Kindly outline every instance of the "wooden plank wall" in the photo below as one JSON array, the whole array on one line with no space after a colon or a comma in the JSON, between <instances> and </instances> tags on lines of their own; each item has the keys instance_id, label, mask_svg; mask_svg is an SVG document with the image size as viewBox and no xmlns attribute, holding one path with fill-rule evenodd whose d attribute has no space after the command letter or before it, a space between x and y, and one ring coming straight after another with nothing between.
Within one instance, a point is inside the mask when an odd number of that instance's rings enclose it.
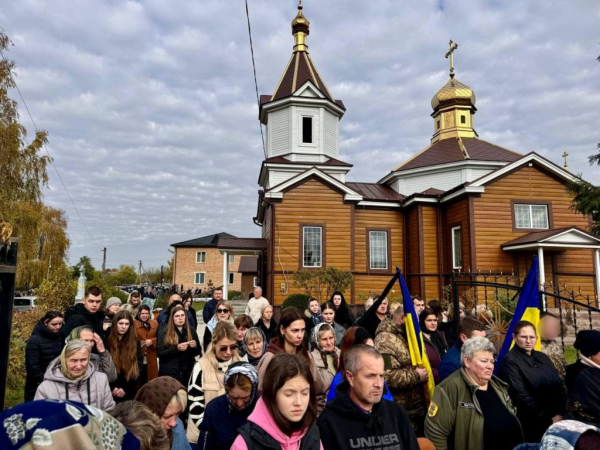
<instances>
[{"instance_id":1,"label":"wooden plank wall","mask_svg":"<svg viewBox=\"0 0 600 450\"><path fill-rule=\"evenodd\" d=\"M428 276L431 274L440 274L440 253L441 237L438 231L438 216L440 213L438 208L434 206L422 206L422 227L424 250L424 260L423 265L424 273L423 280L424 290L421 294L426 301L439 298L441 294L440 287L440 278L437 276Z\"/></svg>"},{"instance_id":2,"label":"wooden plank wall","mask_svg":"<svg viewBox=\"0 0 600 450\"><path fill-rule=\"evenodd\" d=\"M406 233L406 240L405 244L407 249L407 258L406 281L409 289L412 295L421 295L421 288L420 277L416 274L420 274L420 258L419 245L420 239L419 214L419 208L417 205L406 212L407 217L406 224L407 228Z\"/></svg>"},{"instance_id":3,"label":"wooden plank wall","mask_svg":"<svg viewBox=\"0 0 600 450\"><path fill-rule=\"evenodd\" d=\"M524 167L487 186L481 197L474 199L474 220L476 231L477 265L480 270L509 271L516 270L516 257L510 252L506 252L501 249L502 244L525 234L530 231L513 232L513 218L511 200L515 200L534 203L539 200L550 201L553 226L555 228L577 226L585 230L588 226L587 218L574 212L569 208L571 199L566 192L564 183L554 178L540 168L534 167ZM569 288L582 287L582 291L595 295L594 280L592 276L583 277L575 274L593 274L593 262L590 250L569 250L556 253L556 268L560 284L566 283ZM545 257L547 270L551 267L550 261Z\"/></svg>"},{"instance_id":4,"label":"wooden plank wall","mask_svg":"<svg viewBox=\"0 0 600 450\"><path fill-rule=\"evenodd\" d=\"M457 226L461 226L462 240L462 253L463 271L469 271L477 269L471 261L470 248L470 229L469 206L468 199L462 199L451 204L446 207L446 220L444 234L447 237L445 245L446 263L445 269L446 273L451 273L453 269L452 264L452 254L451 228Z\"/></svg>"}]
</instances>

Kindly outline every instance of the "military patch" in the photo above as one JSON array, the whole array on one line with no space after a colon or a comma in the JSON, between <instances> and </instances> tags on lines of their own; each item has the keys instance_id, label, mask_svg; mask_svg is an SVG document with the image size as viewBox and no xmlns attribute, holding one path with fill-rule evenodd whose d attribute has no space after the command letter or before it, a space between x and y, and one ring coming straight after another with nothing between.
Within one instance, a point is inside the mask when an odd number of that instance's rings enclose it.
<instances>
[{"instance_id":1,"label":"military patch","mask_svg":"<svg viewBox=\"0 0 600 450\"><path fill-rule=\"evenodd\" d=\"M472 403L460 402L459 406L462 408L473 409L475 408L475 405Z\"/></svg>"},{"instance_id":2,"label":"military patch","mask_svg":"<svg viewBox=\"0 0 600 450\"><path fill-rule=\"evenodd\" d=\"M432 401L428 410L428 415L429 417L433 417L437 414L439 407L433 402Z\"/></svg>"}]
</instances>

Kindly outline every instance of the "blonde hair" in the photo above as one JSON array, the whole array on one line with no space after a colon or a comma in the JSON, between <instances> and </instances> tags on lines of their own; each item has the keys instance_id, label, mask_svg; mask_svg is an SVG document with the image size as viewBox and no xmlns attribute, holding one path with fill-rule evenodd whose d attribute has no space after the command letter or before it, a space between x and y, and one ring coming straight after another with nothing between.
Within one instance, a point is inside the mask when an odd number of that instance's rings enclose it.
<instances>
[{"instance_id":1,"label":"blonde hair","mask_svg":"<svg viewBox=\"0 0 600 450\"><path fill-rule=\"evenodd\" d=\"M269 304L264 306L261 309L261 318L267 308L271 308L269 309L273 310L273 306Z\"/></svg>"},{"instance_id":2,"label":"blonde hair","mask_svg":"<svg viewBox=\"0 0 600 450\"><path fill-rule=\"evenodd\" d=\"M402 303L397 302L393 302L393 303L389 305L389 308L390 312L394 311L399 308L403 308L401 304Z\"/></svg>"},{"instance_id":3,"label":"blonde hair","mask_svg":"<svg viewBox=\"0 0 600 450\"><path fill-rule=\"evenodd\" d=\"M237 330L234 325L226 321L218 322L213 331L211 342L211 346L214 347L219 340L226 338L236 341L237 339Z\"/></svg>"},{"instance_id":4,"label":"blonde hair","mask_svg":"<svg viewBox=\"0 0 600 450\"><path fill-rule=\"evenodd\" d=\"M488 309L489 308L485 305L478 305L473 309L473 313L477 319L478 320L483 323L490 324L493 320L493 315L492 311Z\"/></svg>"},{"instance_id":5,"label":"blonde hair","mask_svg":"<svg viewBox=\"0 0 600 450\"><path fill-rule=\"evenodd\" d=\"M234 319L234 310L232 304L227 300L222 300L218 302L218 303L215 310L215 315L217 318L217 322L219 319L216 311L219 307L223 306L227 307L230 313L229 319L225 320L233 325Z\"/></svg>"},{"instance_id":6,"label":"blonde hair","mask_svg":"<svg viewBox=\"0 0 600 450\"><path fill-rule=\"evenodd\" d=\"M173 396L165 409L165 410L171 406L178 404L181 408L181 412L185 411L187 404L188 399L187 397L187 393L184 389L180 389Z\"/></svg>"},{"instance_id":7,"label":"blonde hair","mask_svg":"<svg viewBox=\"0 0 600 450\"><path fill-rule=\"evenodd\" d=\"M138 401L127 401L118 404L112 409L108 413L124 425L140 442L140 450L170 450L171 446L169 435L163 428L159 418L145 405Z\"/></svg>"}]
</instances>

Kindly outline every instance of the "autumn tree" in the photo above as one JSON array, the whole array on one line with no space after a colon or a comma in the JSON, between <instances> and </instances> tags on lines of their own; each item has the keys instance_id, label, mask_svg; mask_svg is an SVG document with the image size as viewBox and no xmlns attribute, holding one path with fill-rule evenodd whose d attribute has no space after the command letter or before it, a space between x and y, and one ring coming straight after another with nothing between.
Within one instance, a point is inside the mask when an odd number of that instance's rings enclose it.
<instances>
[{"instance_id":1,"label":"autumn tree","mask_svg":"<svg viewBox=\"0 0 600 450\"><path fill-rule=\"evenodd\" d=\"M28 140L27 130L19 121L17 102L9 97L9 91L16 87L13 74L15 63L4 57L12 44L9 38L0 30L0 123L0 221L11 223L13 230L13 236L19 237L19 255L17 269L17 286L35 286L50 274L53 263L56 267L64 259L69 243L66 233L66 220L64 212L44 205L42 201L43 189L47 187L48 179L47 166L51 161L49 157L41 154L43 147L47 142L47 132L42 130L37 130L32 139Z\"/></svg>"}]
</instances>

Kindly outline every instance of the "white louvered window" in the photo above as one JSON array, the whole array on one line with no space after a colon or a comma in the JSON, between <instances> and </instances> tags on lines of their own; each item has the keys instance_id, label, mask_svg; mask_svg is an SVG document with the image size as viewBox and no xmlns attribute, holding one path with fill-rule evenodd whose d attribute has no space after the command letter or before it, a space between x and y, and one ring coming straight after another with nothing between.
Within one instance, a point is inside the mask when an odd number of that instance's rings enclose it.
<instances>
[{"instance_id":1,"label":"white louvered window","mask_svg":"<svg viewBox=\"0 0 600 450\"><path fill-rule=\"evenodd\" d=\"M206 261L206 252L204 251L199 251L197 252L196 253L196 263L205 263Z\"/></svg>"},{"instance_id":2,"label":"white louvered window","mask_svg":"<svg viewBox=\"0 0 600 450\"><path fill-rule=\"evenodd\" d=\"M303 227L303 267L322 267L322 227Z\"/></svg>"},{"instance_id":3,"label":"white louvered window","mask_svg":"<svg viewBox=\"0 0 600 450\"><path fill-rule=\"evenodd\" d=\"M515 204L515 228L532 229L549 229L548 210L548 205Z\"/></svg>"},{"instance_id":4,"label":"white louvered window","mask_svg":"<svg viewBox=\"0 0 600 450\"><path fill-rule=\"evenodd\" d=\"M369 231L369 237L370 269L388 269L388 236L386 231Z\"/></svg>"}]
</instances>

